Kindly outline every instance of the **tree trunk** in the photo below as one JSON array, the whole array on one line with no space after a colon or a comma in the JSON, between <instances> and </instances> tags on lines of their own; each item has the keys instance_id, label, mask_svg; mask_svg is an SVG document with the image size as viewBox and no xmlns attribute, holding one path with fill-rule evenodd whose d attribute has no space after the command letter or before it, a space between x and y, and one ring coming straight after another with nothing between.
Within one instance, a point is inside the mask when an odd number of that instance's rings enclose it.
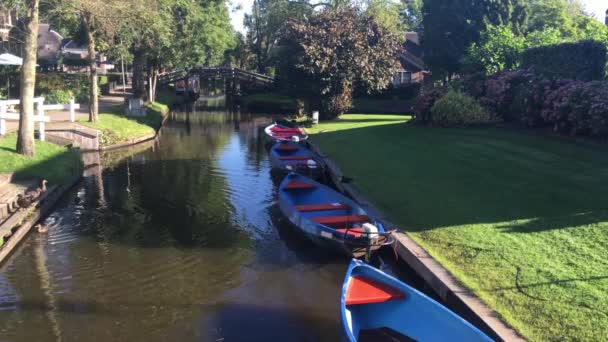
<instances>
[{"instance_id":1,"label":"tree trunk","mask_svg":"<svg viewBox=\"0 0 608 342\"><path fill-rule=\"evenodd\" d=\"M39 24L38 20L39 12L39 0L28 0L27 5L26 30L24 39L23 54L23 64L21 69L20 102L20 110L19 129L16 149L18 153L31 157L35 155L34 134L34 123L33 119L34 113L34 95L36 75L37 45L38 30Z\"/></svg>"},{"instance_id":2,"label":"tree trunk","mask_svg":"<svg viewBox=\"0 0 608 342\"><path fill-rule=\"evenodd\" d=\"M132 88L134 96L141 98L145 98L146 94L145 83L145 72L144 74L145 66L145 55L141 49L135 48L133 54L133 65L132 70L133 74L132 81Z\"/></svg>"},{"instance_id":3,"label":"tree trunk","mask_svg":"<svg viewBox=\"0 0 608 342\"><path fill-rule=\"evenodd\" d=\"M89 122L99 122L98 111L99 104L98 93L98 78L97 71L95 38L92 30L93 20L90 16L86 15L83 18L87 37L88 49L89 75L90 82L89 109Z\"/></svg>"}]
</instances>

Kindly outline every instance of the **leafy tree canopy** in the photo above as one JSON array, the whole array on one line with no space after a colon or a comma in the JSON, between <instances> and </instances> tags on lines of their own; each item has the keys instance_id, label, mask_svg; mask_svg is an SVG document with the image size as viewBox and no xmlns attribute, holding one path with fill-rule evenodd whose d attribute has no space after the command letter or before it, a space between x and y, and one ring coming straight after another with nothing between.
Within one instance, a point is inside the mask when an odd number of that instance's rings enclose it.
<instances>
[{"instance_id":1,"label":"leafy tree canopy","mask_svg":"<svg viewBox=\"0 0 608 342\"><path fill-rule=\"evenodd\" d=\"M282 40L286 70L283 74L289 76L288 83L296 85L296 94L307 94L309 102L320 107L324 117L336 117L350 108L352 100L352 93L355 81L369 90L382 90L390 84L401 46L395 36L368 16L352 8L342 10L325 10L305 20L295 20L290 22L285 31Z\"/></svg>"}]
</instances>

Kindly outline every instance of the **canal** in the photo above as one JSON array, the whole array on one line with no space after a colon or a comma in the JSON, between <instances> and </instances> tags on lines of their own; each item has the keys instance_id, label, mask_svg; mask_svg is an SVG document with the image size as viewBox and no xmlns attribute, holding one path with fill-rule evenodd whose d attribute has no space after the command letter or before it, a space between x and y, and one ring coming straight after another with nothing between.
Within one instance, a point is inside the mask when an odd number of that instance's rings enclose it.
<instances>
[{"instance_id":1,"label":"canal","mask_svg":"<svg viewBox=\"0 0 608 342\"><path fill-rule=\"evenodd\" d=\"M107 164L98 172L89 172L85 178L45 221L49 228L49 234L32 233L18 251L0 270L0 341L336 341L340 340L338 303L343 276L348 260L317 248L301 238L281 217L276 200L277 186L271 175L262 128L271 121L270 117L237 113L225 110L199 110L192 112L174 112L163 128L158 142L125 158L106 156Z\"/></svg>"}]
</instances>

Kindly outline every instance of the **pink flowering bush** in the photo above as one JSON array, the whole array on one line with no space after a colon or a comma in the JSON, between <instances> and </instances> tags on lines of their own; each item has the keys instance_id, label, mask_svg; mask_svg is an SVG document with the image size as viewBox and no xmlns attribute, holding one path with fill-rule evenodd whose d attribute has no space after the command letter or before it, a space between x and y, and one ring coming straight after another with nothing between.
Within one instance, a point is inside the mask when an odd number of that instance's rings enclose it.
<instances>
[{"instance_id":1,"label":"pink flowering bush","mask_svg":"<svg viewBox=\"0 0 608 342\"><path fill-rule=\"evenodd\" d=\"M427 124L432 122L431 109L437 100L443 97L447 92L447 88L435 88L421 94L418 99L417 103L414 110L415 118L415 122L422 124Z\"/></svg>"}]
</instances>

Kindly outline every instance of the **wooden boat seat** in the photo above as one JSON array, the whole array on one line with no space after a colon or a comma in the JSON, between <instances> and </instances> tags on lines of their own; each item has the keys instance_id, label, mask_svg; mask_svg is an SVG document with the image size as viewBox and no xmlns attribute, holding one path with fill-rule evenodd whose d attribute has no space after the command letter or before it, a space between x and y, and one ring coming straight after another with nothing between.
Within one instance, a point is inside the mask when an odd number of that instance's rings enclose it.
<instances>
[{"instance_id":1,"label":"wooden boat seat","mask_svg":"<svg viewBox=\"0 0 608 342\"><path fill-rule=\"evenodd\" d=\"M350 279L346 293L345 304L348 305L354 305L378 303L396 300L405 299L405 294L398 290L385 284L366 276L355 276Z\"/></svg>"},{"instance_id":2,"label":"wooden boat seat","mask_svg":"<svg viewBox=\"0 0 608 342\"><path fill-rule=\"evenodd\" d=\"M364 329L360 331L357 341L360 342L415 342L417 341L405 335L390 328L386 327L375 329Z\"/></svg>"},{"instance_id":3,"label":"wooden boat seat","mask_svg":"<svg viewBox=\"0 0 608 342\"><path fill-rule=\"evenodd\" d=\"M279 156L278 159L281 160L306 160L313 159L313 157L312 156L302 155L300 156Z\"/></svg>"},{"instance_id":4,"label":"wooden boat seat","mask_svg":"<svg viewBox=\"0 0 608 342\"><path fill-rule=\"evenodd\" d=\"M280 151L296 151L300 149L299 147L293 145L285 144L281 144L275 148L275 150Z\"/></svg>"},{"instance_id":5,"label":"wooden boat seat","mask_svg":"<svg viewBox=\"0 0 608 342\"><path fill-rule=\"evenodd\" d=\"M311 219L318 223L325 225L345 225L357 223L365 223L370 221L370 218L366 215L346 215L342 216L332 216L316 217Z\"/></svg>"},{"instance_id":6,"label":"wooden boat seat","mask_svg":"<svg viewBox=\"0 0 608 342\"><path fill-rule=\"evenodd\" d=\"M359 237L366 236L361 227L357 227L353 228L343 228L337 229L335 230L346 235L347 231L349 236L358 238Z\"/></svg>"},{"instance_id":7,"label":"wooden boat seat","mask_svg":"<svg viewBox=\"0 0 608 342\"><path fill-rule=\"evenodd\" d=\"M295 207L298 211L302 212L323 211L339 210L350 209L349 205L338 203L329 203L325 204L316 204L300 205L296 205Z\"/></svg>"},{"instance_id":8,"label":"wooden boat seat","mask_svg":"<svg viewBox=\"0 0 608 342\"><path fill-rule=\"evenodd\" d=\"M286 190L291 190L308 189L312 189L316 188L316 185L310 183L294 180L293 180L289 182L289 183L285 185L283 189Z\"/></svg>"}]
</instances>

